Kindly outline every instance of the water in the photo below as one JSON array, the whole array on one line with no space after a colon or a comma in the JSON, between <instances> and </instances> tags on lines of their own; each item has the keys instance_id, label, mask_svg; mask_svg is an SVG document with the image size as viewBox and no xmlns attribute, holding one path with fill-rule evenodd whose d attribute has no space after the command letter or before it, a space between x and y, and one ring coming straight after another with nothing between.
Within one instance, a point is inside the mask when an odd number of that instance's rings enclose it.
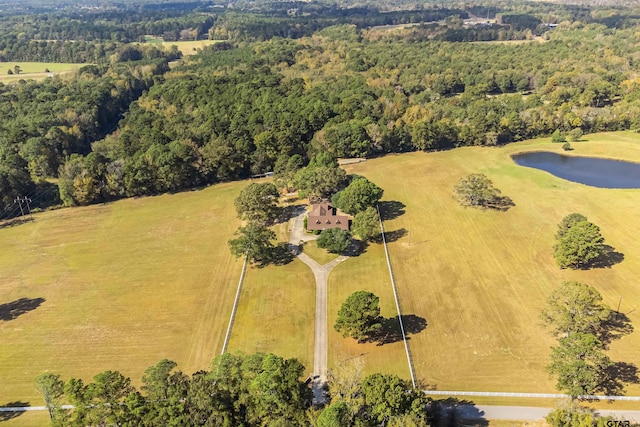
<instances>
[{"instance_id":1,"label":"water","mask_svg":"<svg viewBox=\"0 0 640 427\"><path fill-rule=\"evenodd\" d=\"M549 152L531 152L512 156L513 160L521 166L530 167L546 171L556 176L570 181L601 188L640 188L640 163L636 163L598 158L567 156Z\"/></svg>"}]
</instances>

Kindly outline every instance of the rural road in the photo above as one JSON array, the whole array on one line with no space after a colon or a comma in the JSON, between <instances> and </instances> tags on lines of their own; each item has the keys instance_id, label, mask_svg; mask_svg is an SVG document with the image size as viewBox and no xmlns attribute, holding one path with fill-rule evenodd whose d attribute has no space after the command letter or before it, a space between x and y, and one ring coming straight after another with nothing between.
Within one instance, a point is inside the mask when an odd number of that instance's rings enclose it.
<instances>
[{"instance_id":1,"label":"rural road","mask_svg":"<svg viewBox=\"0 0 640 427\"><path fill-rule=\"evenodd\" d=\"M289 242L292 250L302 262L309 266L315 276L316 291L314 358L313 376L312 388L314 396L314 403L319 404L324 403L324 392L323 388L327 379L327 350L328 346L327 325L327 281L329 274L334 267L349 257L344 256L340 256L325 265L321 265L307 255L300 251L300 243L316 239L317 236L306 234L303 229L303 220L307 212L303 211L291 220L291 229Z\"/></svg>"},{"instance_id":2,"label":"rural road","mask_svg":"<svg viewBox=\"0 0 640 427\"><path fill-rule=\"evenodd\" d=\"M536 421L541 420L554 409L550 408L511 406L468 405L462 405L457 408L457 412L460 417L464 419L512 420L523 421ZM640 410L596 410L597 414L603 416L611 416L616 420L621 421L640 422Z\"/></svg>"}]
</instances>

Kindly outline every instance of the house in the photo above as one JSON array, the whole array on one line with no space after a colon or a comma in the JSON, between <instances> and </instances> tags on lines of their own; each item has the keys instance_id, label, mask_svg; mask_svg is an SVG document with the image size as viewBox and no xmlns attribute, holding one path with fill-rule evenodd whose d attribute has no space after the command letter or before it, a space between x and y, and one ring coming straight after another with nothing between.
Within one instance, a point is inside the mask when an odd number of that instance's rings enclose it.
<instances>
[{"instance_id":1,"label":"house","mask_svg":"<svg viewBox=\"0 0 640 427\"><path fill-rule=\"evenodd\" d=\"M307 223L307 231L326 230L324 229L339 228L348 232L349 229L350 221L348 216L344 215L338 215L336 208L331 206L329 202L322 202L324 203L314 204L311 211L308 216Z\"/></svg>"}]
</instances>

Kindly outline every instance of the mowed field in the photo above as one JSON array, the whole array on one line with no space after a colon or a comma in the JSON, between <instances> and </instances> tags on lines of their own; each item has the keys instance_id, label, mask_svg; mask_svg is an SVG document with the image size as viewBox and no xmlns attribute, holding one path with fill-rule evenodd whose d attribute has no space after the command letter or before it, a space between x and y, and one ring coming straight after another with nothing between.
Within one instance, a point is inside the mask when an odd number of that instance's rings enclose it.
<instances>
[{"instance_id":1,"label":"mowed field","mask_svg":"<svg viewBox=\"0 0 640 427\"><path fill-rule=\"evenodd\" d=\"M383 246L375 243L369 245L365 252L357 257L351 258L339 264L331 273L328 280L328 331L329 335L328 364L329 369L355 358L360 359L363 364L363 371L364 375L375 373L395 374L409 381L410 375L402 340L395 340L381 345L377 342L359 344L353 338L344 338L333 329L339 309L348 296L355 292L363 290L376 294L380 299L381 316L385 318L398 317L395 304Z\"/></svg>"},{"instance_id":2,"label":"mowed field","mask_svg":"<svg viewBox=\"0 0 640 427\"><path fill-rule=\"evenodd\" d=\"M0 82L7 83L16 82L21 79L30 80L28 79L41 80L47 77L51 74L60 74L69 72L88 64L66 63L22 62L0 62ZM8 70L13 70L16 65L20 67L21 71L20 74L8 74ZM45 68L49 70L49 72L45 72Z\"/></svg>"},{"instance_id":3,"label":"mowed field","mask_svg":"<svg viewBox=\"0 0 640 427\"><path fill-rule=\"evenodd\" d=\"M303 263L297 259L283 266L251 267L247 268L229 344L228 351L241 351L247 354L258 352L273 353L285 358L297 358L305 367L307 373L311 373L313 366L315 298L315 281L312 271Z\"/></svg>"},{"instance_id":4,"label":"mowed field","mask_svg":"<svg viewBox=\"0 0 640 427\"><path fill-rule=\"evenodd\" d=\"M161 37L145 36L147 42L156 45L161 45L165 47L177 46L178 50L185 56L193 55L196 54L198 49L202 49L206 46L222 42L224 41L219 40L207 40L185 41L164 41Z\"/></svg>"},{"instance_id":5,"label":"mowed field","mask_svg":"<svg viewBox=\"0 0 640 427\"><path fill-rule=\"evenodd\" d=\"M539 321L539 313L551 291L564 281L580 281L596 287L613 310L622 296L621 311L626 313L637 331L612 343L609 355L612 359L640 365L640 218L640 190L614 190L594 188L562 180L545 172L516 165L509 156L520 151L541 150L562 152L560 144L551 144L548 138L495 148L469 147L441 152L392 155L345 167L349 172L364 175L385 190L383 200L403 202L405 214L384 223L387 230L406 230L406 235L388 245L404 312L422 317L429 323L425 330L411 337L410 343L419 380L443 390L555 392L555 381L549 378L545 369L554 340ZM555 264L552 249L558 221L571 212L581 212L599 226L607 243L624 255L624 261L612 267L585 271L560 270ZM517 205L505 212L460 207L452 196L453 185L462 177L475 172L485 173ZM640 135L629 132L586 136L585 141L574 143L571 155L592 155L640 162ZM331 287L347 286L372 290L384 274L382 265L377 270L360 268L358 260L348 260L335 271ZM399 352L391 346L382 346L389 351L380 363L388 370L399 372ZM382 304L389 306L391 296L380 287ZM347 292L334 290L333 308ZM630 385L627 389L629 395L640 395L640 385ZM370 248L364 257L374 254L375 248Z\"/></svg>"},{"instance_id":6,"label":"mowed field","mask_svg":"<svg viewBox=\"0 0 640 427\"><path fill-rule=\"evenodd\" d=\"M108 204L51 211L34 215L36 221L0 229L0 379L1 406L18 401L32 405L43 405L42 397L37 394L33 381L36 375L45 372L60 373L65 381L71 376L89 381L96 374L107 369L120 371L138 384L144 370L164 358L174 359L185 373L208 368L212 359L220 352L243 262L232 257L226 243L238 225L232 201L247 182L235 182L177 194L124 200ZM17 417L15 422L33 417Z\"/></svg>"}]
</instances>

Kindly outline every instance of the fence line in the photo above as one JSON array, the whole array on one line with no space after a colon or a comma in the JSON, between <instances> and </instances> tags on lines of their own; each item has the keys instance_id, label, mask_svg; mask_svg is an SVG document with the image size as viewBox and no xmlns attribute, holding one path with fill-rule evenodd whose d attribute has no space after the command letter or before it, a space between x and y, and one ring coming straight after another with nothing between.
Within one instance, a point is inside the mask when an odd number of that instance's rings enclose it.
<instances>
[{"instance_id":1,"label":"fence line","mask_svg":"<svg viewBox=\"0 0 640 427\"><path fill-rule=\"evenodd\" d=\"M237 290L229 322L227 330L223 344L221 354L224 354L226 351L230 337L231 332L234 321L237 308L241 291L241 289L246 269L248 258L249 257L245 256L241 274L238 284Z\"/></svg>"},{"instance_id":2,"label":"fence line","mask_svg":"<svg viewBox=\"0 0 640 427\"><path fill-rule=\"evenodd\" d=\"M403 323L400 304L397 291L394 277L387 246L384 228L378 203L376 204L379 220L382 238L391 281L397 312L405 349L411 377L412 384L414 389L416 388L416 380L413 362L411 354L407 340Z\"/></svg>"},{"instance_id":3,"label":"fence line","mask_svg":"<svg viewBox=\"0 0 640 427\"><path fill-rule=\"evenodd\" d=\"M572 396L565 394L539 393L498 392L456 391L424 390L422 391L428 395L437 395L452 396L456 395L461 396L473 396L496 397L541 398L568 398ZM615 396L583 395L581 396L573 396L575 398L587 400L604 400L627 401L640 401L640 396Z\"/></svg>"}]
</instances>

